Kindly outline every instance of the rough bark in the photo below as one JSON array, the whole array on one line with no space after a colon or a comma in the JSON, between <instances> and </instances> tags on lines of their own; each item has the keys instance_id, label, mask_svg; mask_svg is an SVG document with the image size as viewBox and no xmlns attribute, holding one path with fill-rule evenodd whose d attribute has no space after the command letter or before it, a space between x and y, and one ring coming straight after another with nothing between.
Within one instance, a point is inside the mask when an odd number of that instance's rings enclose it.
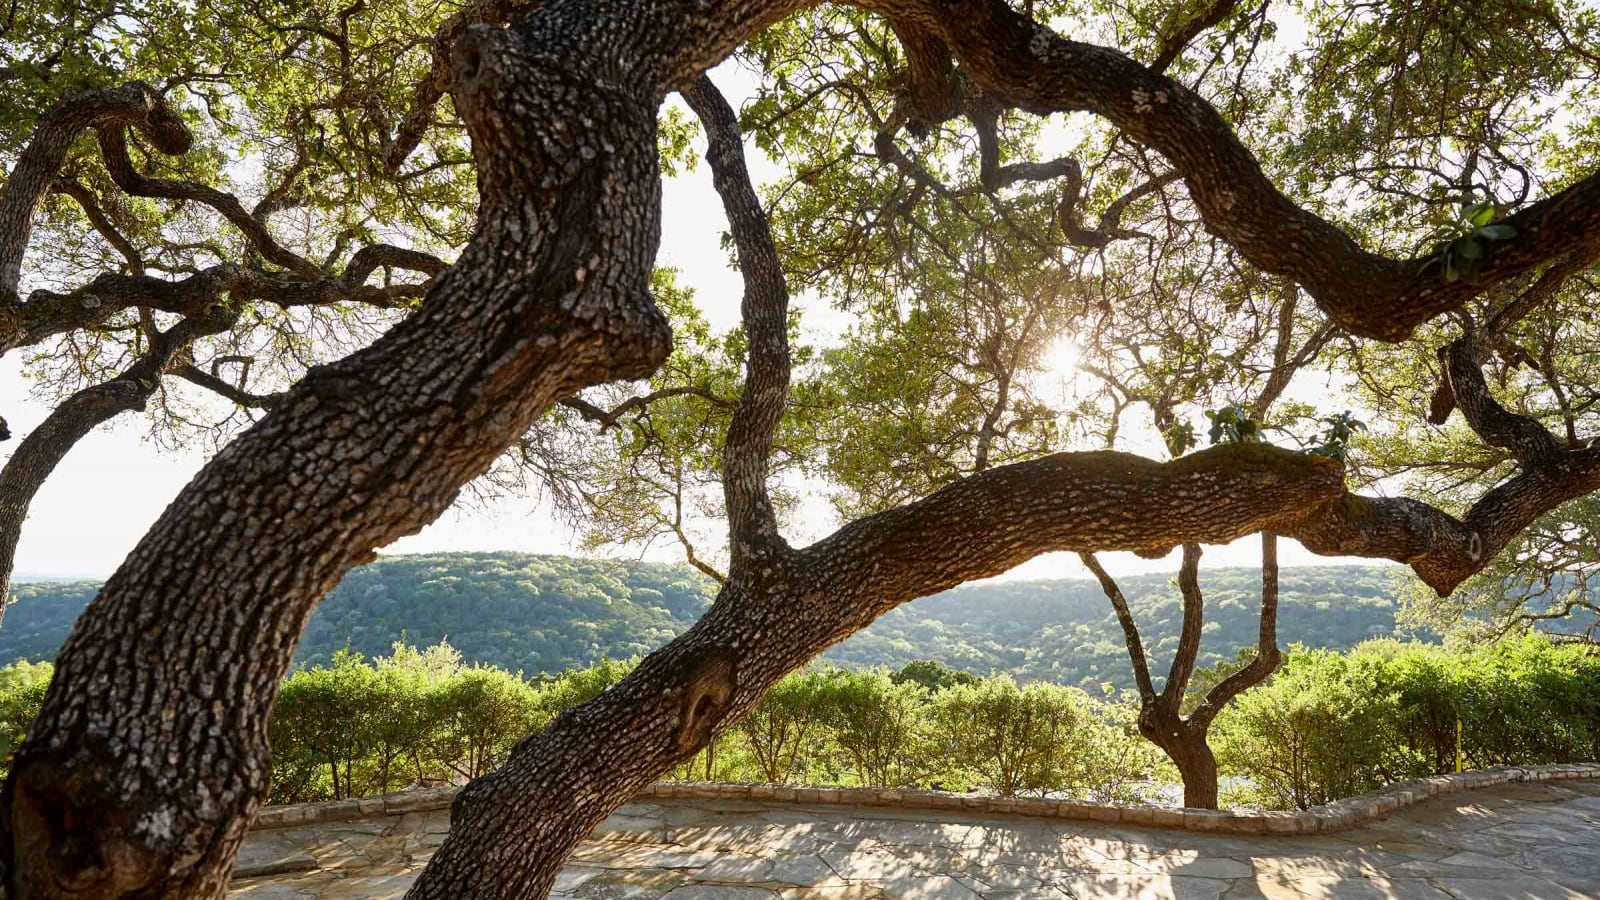
<instances>
[{"instance_id":1,"label":"rough bark","mask_svg":"<svg viewBox=\"0 0 1600 900\"><path fill-rule=\"evenodd\" d=\"M1484 567L1524 529L1542 515L1567 502L1600 489L1600 447L1583 442L1564 448L1536 420L1507 411L1494 399L1482 374L1472 334L1458 339L1443 351L1453 408L1460 410L1469 425L1487 444L1506 450L1518 463L1518 472L1486 492L1459 518L1426 503L1408 498L1372 498L1352 494L1312 509L1282 532L1318 554L1390 558L1410 565L1420 578L1443 596Z\"/></svg>"},{"instance_id":2,"label":"rough bark","mask_svg":"<svg viewBox=\"0 0 1600 900\"><path fill-rule=\"evenodd\" d=\"M226 448L185 488L94 601L63 648L39 724L18 753L10 780L4 849L11 897L221 896L242 831L267 785L266 721L301 628L316 601L372 549L429 522L551 403L594 381L643 376L666 355L669 332L648 298L648 274L658 238L659 185L653 132L658 93L614 61L620 48L596 32L586 9L569 6L533 33L478 31L457 45L456 101L472 132L483 192L479 231L456 267L440 276L420 311L363 352L310 373L259 424ZM555 58L527 52L533 47L583 47Z\"/></svg>"},{"instance_id":3,"label":"rough bark","mask_svg":"<svg viewBox=\"0 0 1600 900\"><path fill-rule=\"evenodd\" d=\"M93 603L64 648L41 721L20 751L8 785L5 872L13 897L220 896L244 827L266 784L265 722L303 622L330 585L377 546L428 523L551 403L592 382L645 374L666 355L667 332L646 291L659 227L654 118L663 91L688 84L744 39L802 4L769 0L598 4L555 0L510 31L471 26L453 41L453 100L469 126L483 196L478 231L456 267L441 275L419 311L367 350L311 374L184 490ZM1294 534L1297 523L1344 496L1338 465L1262 447L1208 451L1163 465L1120 454L1065 454L985 472L901 509L854 523L811 548L759 554L760 566L740 566L703 620L597 701L570 713L459 797L456 829L415 889L423 897L541 896L573 843L633 791L691 754L784 674L897 604L1055 550L1128 549L1157 555L1179 543L1223 542L1264 529ZM1478 291L1595 241L1600 231L1599 177L1512 216L1518 237L1500 244L1475 285L1445 285L1417 261L1379 258L1280 194L1214 109L1193 93L1111 49L1067 41L994 0L887 0L867 6L922 34L923 53L942 41L988 98L1030 111L1091 110L1170 158L1209 226L1261 269L1300 281L1326 312L1353 333L1393 340ZM1455 550L1400 528L1367 549L1423 559L1418 571ZM29 221L37 200L0 196L0 242ZM170 196L177 188L120 171L124 189ZM1562 482L1510 504L1519 515L1576 483ZM1318 525L1330 543L1362 522L1333 515ZM118 167L118 127L106 129L108 165ZM308 281L296 259L279 263Z\"/></svg>"},{"instance_id":4,"label":"rough bark","mask_svg":"<svg viewBox=\"0 0 1600 900\"><path fill-rule=\"evenodd\" d=\"M788 344L788 291L768 221L746 169L735 112L704 74L682 92L685 99L704 124L708 141L707 159L729 220L745 288L740 310L749 346L743 392L724 441L722 478L733 559L736 566L747 556L759 557L771 548L784 549L767 489L768 465L775 432L786 408L791 365Z\"/></svg>"}]
</instances>

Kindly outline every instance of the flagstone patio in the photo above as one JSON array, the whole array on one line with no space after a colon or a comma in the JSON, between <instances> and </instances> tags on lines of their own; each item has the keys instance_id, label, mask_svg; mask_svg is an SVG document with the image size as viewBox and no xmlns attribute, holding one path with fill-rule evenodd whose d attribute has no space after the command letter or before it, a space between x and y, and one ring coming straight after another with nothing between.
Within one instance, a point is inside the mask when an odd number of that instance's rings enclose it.
<instances>
[{"instance_id":1,"label":"flagstone patio","mask_svg":"<svg viewBox=\"0 0 1600 900\"><path fill-rule=\"evenodd\" d=\"M676 900L858 900L1164 898L1203 900L1254 898L1391 898L1397 900L1566 900L1600 897L1600 780L1510 785L1436 798L1355 830L1333 835L1285 837L1211 835L1080 822L749 802L657 801L624 807L572 856L552 896L579 898L672 898ZM400 897L448 831L448 809L329 824L256 830L249 834L230 896L236 900L347 900Z\"/></svg>"}]
</instances>

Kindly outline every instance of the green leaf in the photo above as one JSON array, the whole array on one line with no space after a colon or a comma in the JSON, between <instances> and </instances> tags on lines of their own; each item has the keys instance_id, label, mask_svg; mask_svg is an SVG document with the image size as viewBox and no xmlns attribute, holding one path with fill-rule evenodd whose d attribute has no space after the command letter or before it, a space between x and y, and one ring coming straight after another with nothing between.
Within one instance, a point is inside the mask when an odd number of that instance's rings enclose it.
<instances>
[{"instance_id":1,"label":"green leaf","mask_svg":"<svg viewBox=\"0 0 1600 900\"><path fill-rule=\"evenodd\" d=\"M1516 231L1514 227L1506 224L1494 224L1478 228L1476 232L1476 236L1492 241L1502 241L1515 237Z\"/></svg>"},{"instance_id":2,"label":"green leaf","mask_svg":"<svg viewBox=\"0 0 1600 900\"><path fill-rule=\"evenodd\" d=\"M1475 227L1487 226L1493 219L1495 209L1493 204L1485 201L1470 205L1464 209L1462 217Z\"/></svg>"}]
</instances>

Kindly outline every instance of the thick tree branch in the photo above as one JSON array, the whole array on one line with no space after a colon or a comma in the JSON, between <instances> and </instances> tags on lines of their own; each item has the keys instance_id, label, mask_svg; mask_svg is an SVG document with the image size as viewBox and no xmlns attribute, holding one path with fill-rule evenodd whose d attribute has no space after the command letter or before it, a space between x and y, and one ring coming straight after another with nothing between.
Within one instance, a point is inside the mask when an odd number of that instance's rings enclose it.
<instances>
[{"instance_id":1,"label":"thick tree branch","mask_svg":"<svg viewBox=\"0 0 1600 900\"><path fill-rule=\"evenodd\" d=\"M1473 333L1471 344L1474 356L1479 358L1500 346L1513 326L1537 309L1554 299L1570 278L1585 268L1585 260L1569 257L1552 264L1525 290L1509 303L1494 313L1484 325ZM1456 403L1451 384L1451 347L1440 348L1441 375L1440 380L1430 400L1428 422L1437 425L1445 424Z\"/></svg>"},{"instance_id":2,"label":"thick tree branch","mask_svg":"<svg viewBox=\"0 0 1600 900\"><path fill-rule=\"evenodd\" d=\"M1447 283L1425 259L1394 260L1365 251L1338 227L1301 208L1278 191L1220 114L1195 92L1109 48L1067 40L995 0L960 0L931 9L925 0L884 0L867 5L893 18L904 16L930 23L985 92L997 100L1040 115L1085 109L1107 118L1131 139L1166 155L1185 182L1207 226L1261 270L1301 283L1331 319L1354 335L1392 341L1403 339L1419 324L1492 287L1570 252L1589 253L1600 244L1600 172L1506 218L1517 236L1498 245L1475 282Z\"/></svg>"},{"instance_id":3,"label":"thick tree branch","mask_svg":"<svg viewBox=\"0 0 1600 900\"><path fill-rule=\"evenodd\" d=\"M784 547L767 488L768 468L774 436L787 406L791 367L788 340L788 292L767 217L746 168L736 114L708 77L703 75L682 93L705 129L714 186L721 197L735 243L745 289L740 308L749 345L743 394L731 420L722 451L723 481L730 533L731 572L743 564L759 564L771 547Z\"/></svg>"},{"instance_id":4,"label":"thick tree branch","mask_svg":"<svg viewBox=\"0 0 1600 900\"><path fill-rule=\"evenodd\" d=\"M1510 412L1494 399L1483 376L1474 340L1470 333L1452 342L1445 350L1446 370L1455 404L1473 431L1490 446L1506 450L1524 467L1537 467L1547 465L1560 457L1563 451L1553 436L1534 419Z\"/></svg>"},{"instance_id":5,"label":"thick tree branch","mask_svg":"<svg viewBox=\"0 0 1600 900\"><path fill-rule=\"evenodd\" d=\"M1164 73L1196 37L1216 26L1229 16L1238 5L1238 0L1214 0L1213 4L1198 15L1185 21L1163 40L1160 51L1149 67L1154 73Z\"/></svg>"},{"instance_id":6,"label":"thick tree branch","mask_svg":"<svg viewBox=\"0 0 1600 900\"><path fill-rule=\"evenodd\" d=\"M1186 543L1225 543L1278 525L1342 495L1342 467L1333 460L1260 445L1221 445L1164 463L1114 451L1063 453L994 468L955 483L917 502L856 521L798 554L809 561L850 571L873 570L859 590L888 602L877 611L970 581L1000 574L1043 552L1132 551L1155 559Z\"/></svg>"},{"instance_id":7,"label":"thick tree branch","mask_svg":"<svg viewBox=\"0 0 1600 900\"><path fill-rule=\"evenodd\" d=\"M1298 539L1308 550L1323 555L1345 555L1392 559L1410 565L1423 581L1445 597L1467 578L1483 569L1519 532L1547 512L1564 503L1600 489L1600 449L1565 450L1555 462L1516 475L1485 493L1469 510L1464 521L1418 500L1406 498L1370 498L1352 494L1314 509L1278 533Z\"/></svg>"},{"instance_id":8,"label":"thick tree branch","mask_svg":"<svg viewBox=\"0 0 1600 900\"><path fill-rule=\"evenodd\" d=\"M245 827L268 784L267 721L298 635L315 604L347 570L371 558L373 550L435 518L554 402L596 382L647 376L667 355L671 333L650 299L649 278L659 236L659 173L653 129L659 96L651 67L619 72L615 44L583 40L585 25L619 28L615 14L594 19L583 5L565 4L534 33L478 28L458 40L454 101L471 129L482 198L474 237L459 262L436 278L422 307L361 352L308 373L263 419L222 450L174 500L86 611L62 650L42 714L15 758L7 785L8 816L0 817L0 854L12 896L50 896L69 883L80 896L221 897ZM532 46L579 48L554 57L532 54ZM667 39L676 45L696 31L679 25ZM594 128L572 128L584 116Z\"/></svg>"}]
</instances>

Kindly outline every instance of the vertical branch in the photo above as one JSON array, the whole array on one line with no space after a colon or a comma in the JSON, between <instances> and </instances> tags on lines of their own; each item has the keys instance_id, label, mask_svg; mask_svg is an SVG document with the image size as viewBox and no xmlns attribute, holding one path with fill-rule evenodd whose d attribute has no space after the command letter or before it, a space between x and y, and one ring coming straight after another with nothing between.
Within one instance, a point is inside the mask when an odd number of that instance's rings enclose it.
<instances>
[{"instance_id":1,"label":"vertical branch","mask_svg":"<svg viewBox=\"0 0 1600 900\"><path fill-rule=\"evenodd\" d=\"M1141 636L1124 595L1115 581L1101 565L1093 553L1081 553L1079 557L1083 564L1094 574L1112 605L1124 635L1126 646L1134 671L1137 686L1143 703L1149 703L1156 697Z\"/></svg>"},{"instance_id":2,"label":"vertical branch","mask_svg":"<svg viewBox=\"0 0 1600 900\"><path fill-rule=\"evenodd\" d=\"M1178 580L1183 599L1183 618L1179 641L1162 694L1163 698L1174 704L1180 703L1194 670L1200 647L1203 628L1204 599L1198 580L1198 567L1202 551L1198 544L1187 543L1183 545L1182 561Z\"/></svg>"},{"instance_id":3,"label":"vertical branch","mask_svg":"<svg viewBox=\"0 0 1600 900\"><path fill-rule=\"evenodd\" d=\"M1246 665L1214 685L1202 702L1191 714L1189 721L1204 730L1220 711L1239 693L1262 682L1276 670L1281 660L1281 654L1277 644L1277 621L1279 590L1277 547L1277 535L1270 532L1262 532L1262 592L1258 642L1255 657Z\"/></svg>"},{"instance_id":4,"label":"vertical branch","mask_svg":"<svg viewBox=\"0 0 1600 900\"><path fill-rule=\"evenodd\" d=\"M769 460L775 432L787 406L791 364L787 336L788 292L767 217L753 187L745 162L735 112L708 77L702 75L681 93L701 121L709 138L707 157L730 224L745 285L741 311L749 345L743 394L729 427L722 453L724 490L730 526L731 569L775 546L782 547L767 486Z\"/></svg>"},{"instance_id":5,"label":"vertical branch","mask_svg":"<svg viewBox=\"0 0 1600 900\"><path fill-rule=\"evenodd\" d=\"M1279 593L1279 575L1277 553L1277 536L1270 532L1262 532L1262 601L1258 637L1257 658L1277 654L1276 623Z\"/></svg>"}]
</instances>

